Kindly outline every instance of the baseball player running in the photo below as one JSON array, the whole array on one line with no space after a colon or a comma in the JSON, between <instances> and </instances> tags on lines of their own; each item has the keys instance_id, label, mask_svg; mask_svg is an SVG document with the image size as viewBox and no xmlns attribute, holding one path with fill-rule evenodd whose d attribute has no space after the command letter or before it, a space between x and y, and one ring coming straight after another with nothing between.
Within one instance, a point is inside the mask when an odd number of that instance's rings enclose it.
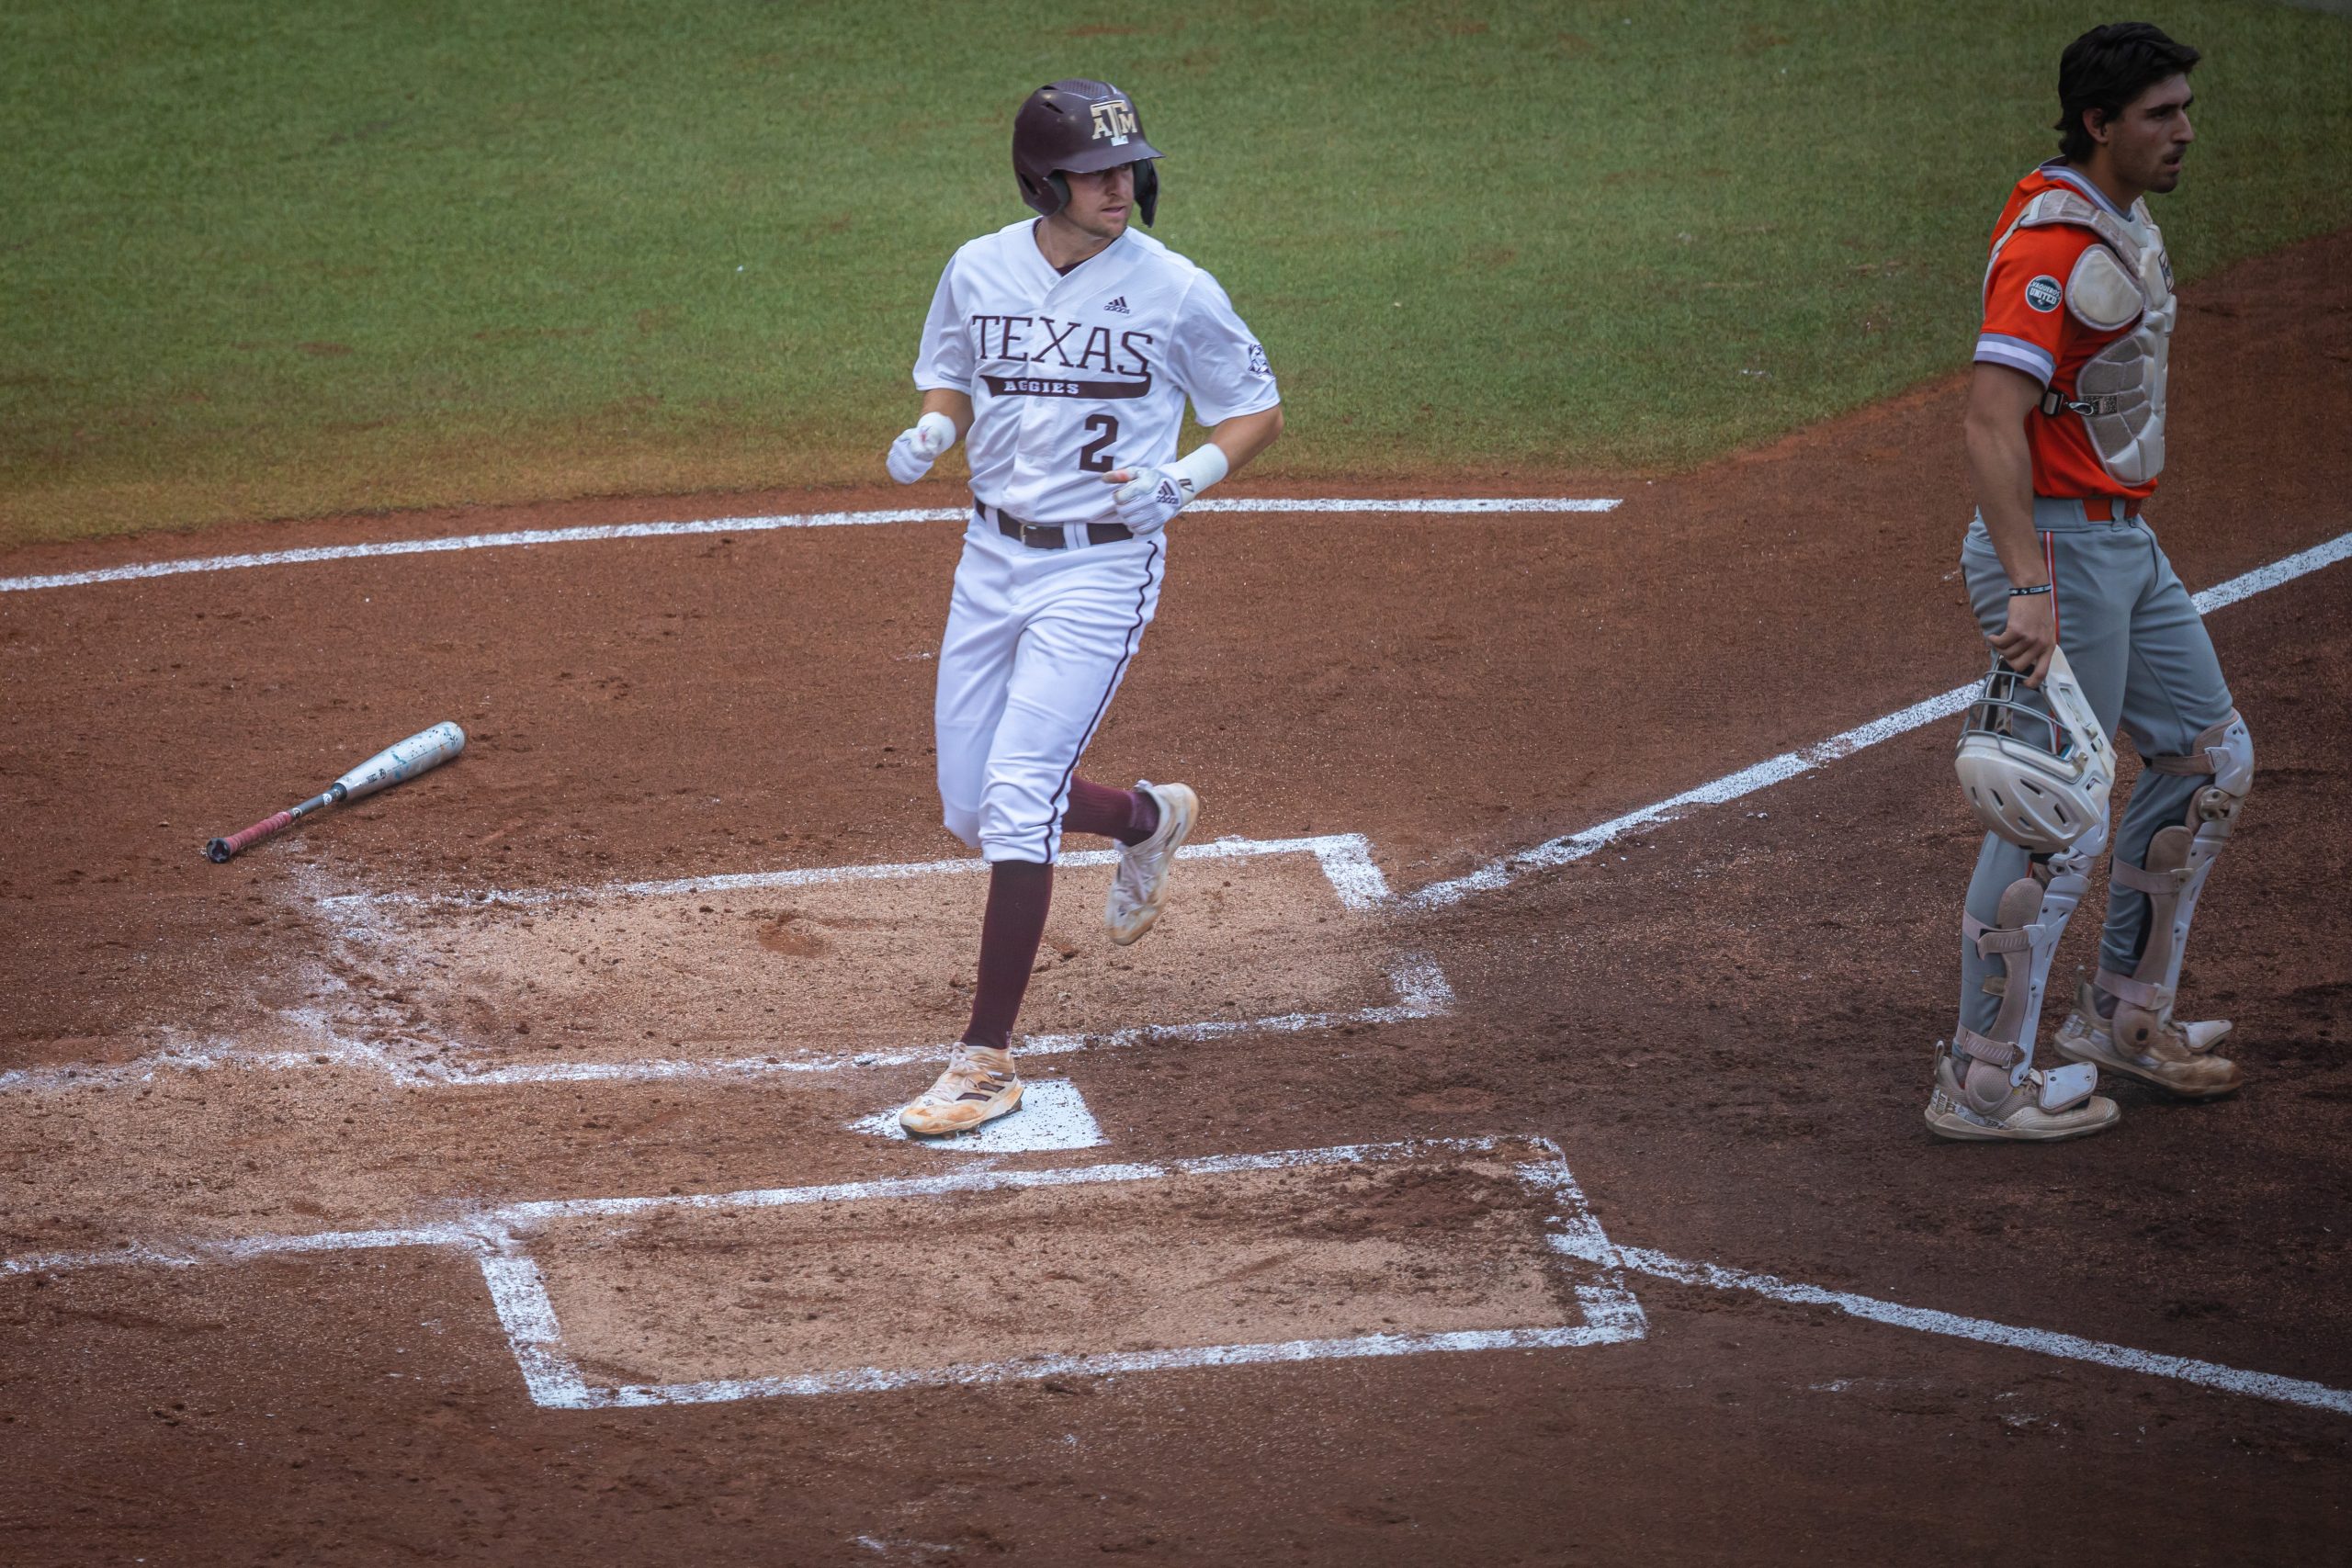
<instances>
[{"instance_id":1,"label":"baseball player running","mask_svg":"<svg viewBox=\"0 0 2352 1568\"><path fill-rule=\"evenodd\" d=\"M1283 428L1278 389L1264 353L1211 275L1129 226L1132 214L1151 224L1159 191L1155 159L1131 97L1105 82L1064 79L1033 92L1014 118L1012 161L1022 197L1038 215L965 243L945 266L926 320L912 378L923 395L922 417L890 446L886 466L899 483L916 482L957 439L967 439L973 505L939 659L935 716L938 783L946 827L991 864L971 1022L935 1084L899 1112L903 1126L919 1134L957 1134L1016 1109L1022 1096L1009 1040L1046 925L1054 862L1065 829L1113 838L1123 846L1105 911L1112 942L1134 942L1159 918L1171 863L1199 812L1195 792L1182 784L1109 788L1076 773L1156 610L1167 561L1167 525L1193 498L1264 451ZM1187 397L1210 439L1180 459L1175 453Z\"/></svg>"},{"instance_id":2,"label":"baseball player running","mask_svg":"<svg viewBox=\"0 0 2352 1568\"><path fill-rule=\"evenodd\" d=\"M1979 509L1961 555L1974 609L1996 660L1963 732L1958 767L1987 831L1965 899L1961 1010L1953 1041L1938 1046L1928 1124L1953 1139L2063 1139L2116 1122L2117 1104L2093 1092L2100 1067L2192 1100L2227 1094L2241 1084L2239 1067L2215 1052L2230 1023L2177 1021L2174 1010L2190 919L2253 781L2254 753L2200 618L2141 513L2164 465L2167 349L2176 313L2171 268L2143 196L2175 189L2191 141L2189 72L2200 56L2146 23L2094 28L2065 49L2060 70L2062 154L2019 180L1994 228L1966 423L1966 452ZM2069 1066L2035 1070L2035 1030L2052 956L2108 835L2112 731L2120 724L2146 765L2116 829L2100 963L2054 1041Z\"/></svg>"}]
</instances>

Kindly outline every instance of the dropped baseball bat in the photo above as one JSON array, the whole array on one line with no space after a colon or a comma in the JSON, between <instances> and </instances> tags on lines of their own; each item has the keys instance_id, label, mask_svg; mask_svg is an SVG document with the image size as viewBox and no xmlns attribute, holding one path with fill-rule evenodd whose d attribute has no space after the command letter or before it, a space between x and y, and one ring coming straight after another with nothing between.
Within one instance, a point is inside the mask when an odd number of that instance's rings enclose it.
<instances>
[{"instance_id":1,"label":"dropped baseball bat","mask_svg":"<svg viewBox=\"0 0 2352 1568\"><path fill-rule=\"evenodd\" d=\"M326 791L230 836L212 838L205 847L205 852L214 863L223 863L243 851L275 835L305 816L328 806L356 800L420 774L459 754L467 741L463 731L456 723L443 721L382 750L339 777Z\"/></svg>"}]
</instances>

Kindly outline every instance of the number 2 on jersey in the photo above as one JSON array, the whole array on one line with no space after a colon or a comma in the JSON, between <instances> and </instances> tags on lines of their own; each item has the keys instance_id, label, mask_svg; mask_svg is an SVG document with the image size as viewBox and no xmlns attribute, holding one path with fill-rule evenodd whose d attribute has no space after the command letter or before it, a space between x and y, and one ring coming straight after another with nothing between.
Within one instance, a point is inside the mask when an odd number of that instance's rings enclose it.
<instances>
[{"instance_id":1,"label":"number 2 on jersey","mask_svg":"<svg viewBox=\"0 0 2352 1568\"><path fill-rule=\"evenodd\" d=\"M1119 428L1115 416L1099 412L1087 416L1082 427L1097 437L1082 446L1079 457L1079 467L1085 471L1105 473L1112 471L1115 462L1107 449L1118 439Z\"/></svg>"}]
</instances>

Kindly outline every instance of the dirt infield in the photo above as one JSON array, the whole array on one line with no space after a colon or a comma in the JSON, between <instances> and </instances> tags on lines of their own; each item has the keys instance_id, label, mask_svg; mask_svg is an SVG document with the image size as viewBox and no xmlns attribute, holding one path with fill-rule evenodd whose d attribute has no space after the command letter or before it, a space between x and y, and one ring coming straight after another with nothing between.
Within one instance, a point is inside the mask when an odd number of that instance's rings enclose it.
<instances>
[{"instance_id":1,"label":"dirt infield","mask_svg":"<svg viewBox=\"0 0 2352 1568\"><path fill-rule=\"evenodd\" d=\"M2352 922L2338 891L2352 792L2352 562L2301 574L2211 617L2261 773L2197 927L2188 1005L2236 1020L2246 1091L2195 1108L2122 1089L2123 1125L2085 1143L2025 1150L1939 1145L1920 1125L1929 1045L1950 1021L1955 909L1973 845L1939 723L1441 908L1412 892L1919 702L1975 671L1957 561L1957 382L1685 477L1449 475L1419 492L1623 497L1598 514L1193 517L1180 526L1164 606L1088 769L1193 783L1222 852L1187 860L1164 928L1130 951L1100 939L1101 863L1066 868L1027 1017L1068 1134L994 1155L915 1146L860 1124L920 1085L962 1017L979 888L933 818L928 705L957 531L916 524L478 549L1 592L1 1163L0 1522L8 1562L1334 1562L2345 1561L2352 1466ZM2201 589L2352 531L2352 236L2336 235L2189 288L2174 353L2177 437L2154 523L2185 581ZM0 576L235 551L605 522L910 504L885 490L379 518L14 554ZM446 716L472 735L460 761L216 867L196 851L401 735Z\"/></svg>"}]
</instances>

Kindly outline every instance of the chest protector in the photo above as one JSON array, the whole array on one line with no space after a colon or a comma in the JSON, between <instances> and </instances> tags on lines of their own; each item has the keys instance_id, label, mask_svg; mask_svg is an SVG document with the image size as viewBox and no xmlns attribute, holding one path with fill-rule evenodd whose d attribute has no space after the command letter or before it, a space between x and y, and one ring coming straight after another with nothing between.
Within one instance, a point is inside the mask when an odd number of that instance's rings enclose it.
<instances>
[{"instance_id":1,"label":"chest protector","mask_svg":"<svg viewBox=\"0 0 2352 1568\"><path fill-rule=\"evenodd\" d=\"M2099 243L2085 248L2064 286L2067 310L2086 327L2101 333L2132 329L2079 367L2072 390L2052 385L2041 406L2044 416L2081 418L2102 466L2121 485L2138 486L2154 479L2165 464L2164 433L2169 342L2177 310L2168 258L2143 201L2135 202L2132 213L2144 243L2132 225L2071 189L2052 189L2034 197L1994 248L1993 261L2018 230L2066 224L2092 231Z\"/></svg>"}]
</instances>

